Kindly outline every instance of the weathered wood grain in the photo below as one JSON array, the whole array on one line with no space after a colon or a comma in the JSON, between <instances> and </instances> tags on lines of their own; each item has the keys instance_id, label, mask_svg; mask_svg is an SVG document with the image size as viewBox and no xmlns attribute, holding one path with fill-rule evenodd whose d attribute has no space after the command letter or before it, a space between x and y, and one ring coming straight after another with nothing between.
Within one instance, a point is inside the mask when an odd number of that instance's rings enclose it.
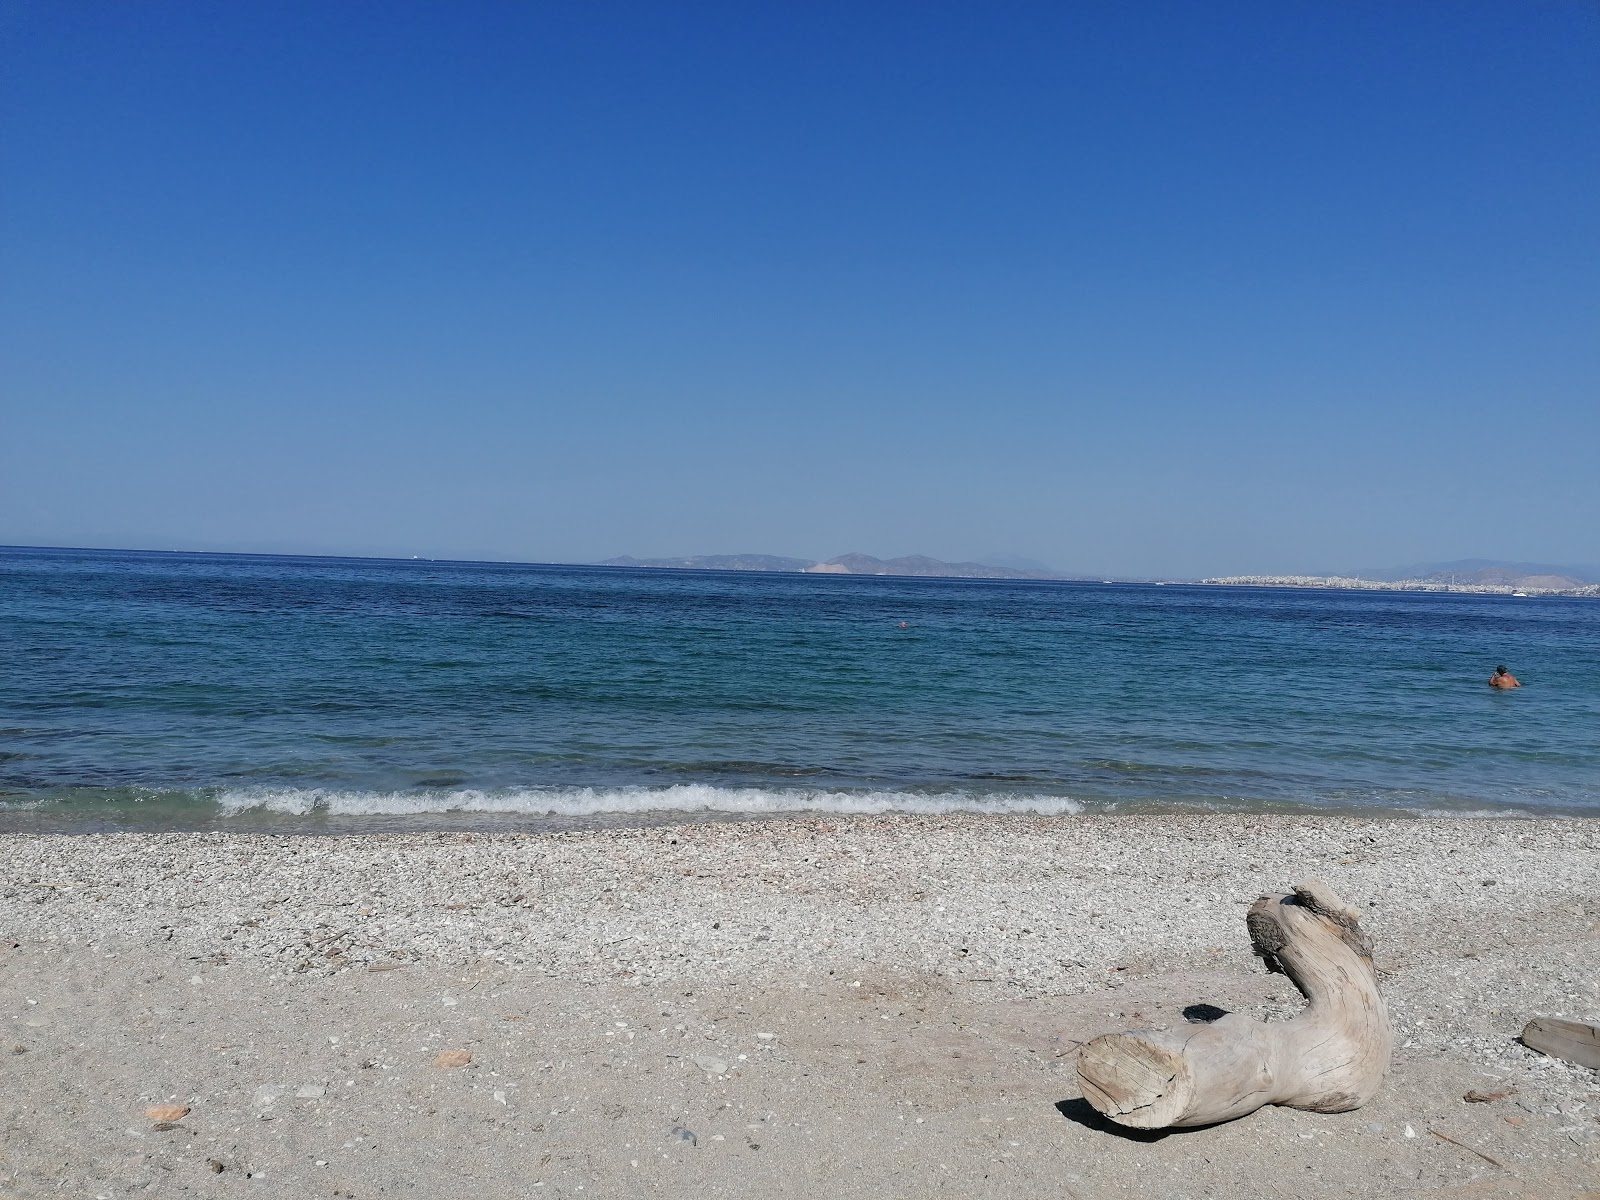
<instances>
[{"instance_id":1,"label":"weathered wood grain","mask_svg":"<svg viewBox=\"0 0 1600 1200\"><path fill-rule=\"evenodd\" d=\"M1600 1070L1600 1025L1553 1018L1536 1018L1528 1022L1520 1038L1523 1044L1541 1053L1596 1070Z\"/></svg>"},{"instance_id":2,"label":"weathered wood grain","mask_svg":"<svg viewBox=\"0 0 1600 1200\"><path fill-rule=\"evenodd\" d=\"M1139 1031L1099 1037L1080 1050L1078 1072L1086 1100L1105 1116L1124 1125L1145 1129L1209 1124L1239 1117L1269 1103L1328 1113L1358 1108L1375 1094L1387 1073L1392 1047L1392 1033L1372 963L1370 938L1360 929L1358 911L1344 903L1326 884L1310 880L1291 893L1261 897L1249 911L1247 925L1255 951L1272 971L1285 973L1310 1003L1291 1021L1263 1022L1232 1012L1211 1023L1174 1030Z\"/></svg>"}]
</instances>

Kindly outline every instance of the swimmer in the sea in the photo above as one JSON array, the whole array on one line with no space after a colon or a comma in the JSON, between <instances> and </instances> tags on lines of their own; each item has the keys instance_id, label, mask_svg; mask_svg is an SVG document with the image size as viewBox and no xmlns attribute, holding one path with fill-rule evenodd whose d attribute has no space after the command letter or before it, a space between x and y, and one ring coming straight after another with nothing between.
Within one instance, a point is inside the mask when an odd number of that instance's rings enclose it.
<instances>
[{"instance_id":1,"label":"swimmer in the sea","mask_svg":"<svg viewBox=\"0 0 1600 1200\"><path fill-rule=\"evenodd\" d=\"M1504 665L1498 665L1488 682L1491 687L1504 689L1517 688L1521 686L1520 682L1512 675Z\"/></svg>"}]
</instances>

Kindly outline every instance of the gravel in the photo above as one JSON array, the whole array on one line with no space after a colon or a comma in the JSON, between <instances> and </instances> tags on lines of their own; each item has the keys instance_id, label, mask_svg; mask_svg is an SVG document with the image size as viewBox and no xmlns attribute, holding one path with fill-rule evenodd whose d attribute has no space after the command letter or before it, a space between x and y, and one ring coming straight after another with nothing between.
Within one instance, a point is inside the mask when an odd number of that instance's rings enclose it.
<instances>
[{"instance_id":1,"label":"gravel","mask_svg":"<svg viewBox=\"0 0 1600 1200\"><path fill-rule=\"evenodd\" d=\"M194 1176L192 1195L208 1195L217 1161L232 1179L368 1193L476 1177L482 1196L527 1196L540 1173L569 1194L630 1194L653 1169L652 1195L867 1194L889 1169L910 1171L903 1190L1033 1195L1058 1184L1096 1195L1143 1194L1130 1181L1155 1170L1171 1195L1257 1194L1291 1162L1298 1195L1397 1194L1511 1171L1524 1189L1480 1194L1551 1195L1596 1171L1600 1077L1524 1049L1514 1038L1530 1016L1600 1017L1600 824L1582 821L1180 816L884 817L727 823L564 833L283 836L204 833L5 836L0 868L0 978L8 1002L6 1143L32 1147L31 1178L106 1190L96 1171L139 1141L123 1175L129 1188ZM1074 1046L1101 1031L1174 1022L1197 1000L1270 1018L1298 1012L1300 997L1251 957L1242 916L1256 896L1319 877L1363 910L1397 1035L1394 1077L1371 1107L1342 1119L1277 1109L1160 1146L1126 1141L1072 1115ZM159 1101L195 1107L177 1131L132 1137L127 1115ZM736 1152L765 1163L783 1185L751 1190L747 1168L703 1157ZM1509 1093L1490 1103L1465 1103L1467 1090ZM662 1131L693 1128L698 1143Z\"/></svg>"}]
</instances>

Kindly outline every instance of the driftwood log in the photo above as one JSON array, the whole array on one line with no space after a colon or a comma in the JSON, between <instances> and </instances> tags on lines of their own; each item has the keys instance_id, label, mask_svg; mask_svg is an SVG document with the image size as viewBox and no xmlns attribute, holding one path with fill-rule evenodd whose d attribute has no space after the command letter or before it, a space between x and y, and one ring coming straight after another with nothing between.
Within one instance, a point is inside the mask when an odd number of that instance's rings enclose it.
<instances>
[{"instance_id":1,"label":"driftwood log","mask_svg":"<svg viewBox=\"0 0 1600 1200\"><path fill-rule=\"evenodd\" d=\"M1264 896L1249 909L1247 924L1254 950L1270 971L1285 973L1310 1003L1295 1019L1267 1022L1231 1012L1212 1022L1171 1031L1157 1030L1106 1035L1090 1042L1079 1052L1078 1071L1085 1098L1095 1109L1119 1124L1142 1129L1204 1125L1240 1117L1270 1103L1323 1113L1356 1109L1374 1096L1388 1070L1393 1036L1372 963L1370 939L1359 926L1359 911L1347 905L1323 882L1309 881L1288 894Z\"/></svg>"},{"instance_id":2,"label":"driftwood log","mask_svg":"<svg viewBox=\"0 0 1600 1200\"><path fill-rule=\"evenodd\" d=\"M1546 1055L1600 1071L1600 1025L1590 1023L1552 1018L1536 1018L1527 1024L1519 1040L1528 1047Z\"/></svg>"}]
</instances>

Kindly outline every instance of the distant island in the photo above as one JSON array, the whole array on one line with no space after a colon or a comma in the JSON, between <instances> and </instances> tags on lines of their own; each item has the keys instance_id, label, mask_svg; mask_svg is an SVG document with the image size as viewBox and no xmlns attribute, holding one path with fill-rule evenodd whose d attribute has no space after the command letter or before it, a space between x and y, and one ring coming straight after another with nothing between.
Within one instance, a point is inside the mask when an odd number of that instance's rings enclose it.
<instances>
[{"instance_id":1,"label":"distant island","mask_svg":"<svg viewBox=\"0 0 1600 1200\"><path fill-rule=\"evenodd\" d=\"M1509 595L1600 596L1600 568L1474 560L1314 575L1241 575L1179 580L1125 579L1116 582L1201 584L1205 585L1438 592ZM904 577L1114 582L1114 580L1064 574L1042 566L1007 566L992 562L950 562L919 555L882 559L860 553L849 553L824 561L754 553L656 558L615 557L595 565L614 567L773 572Z\"/></svg>"},{"instance_id":2,"label":"distant island","mask_svg":"<svg viewBox=\"0 0 1600 1200\"><path fill-rule=\"evenodd\" d=\"M948 562L920 555L883 559L860 553L848 553L823 562L763 554L709 555L642 559L626 556L606 560L596 565L618 567L748 571L880 576L1000 579L1066 580L1072 577L1046 569L1031 569L976 562Z\"/></svg>"}]
</instances>

